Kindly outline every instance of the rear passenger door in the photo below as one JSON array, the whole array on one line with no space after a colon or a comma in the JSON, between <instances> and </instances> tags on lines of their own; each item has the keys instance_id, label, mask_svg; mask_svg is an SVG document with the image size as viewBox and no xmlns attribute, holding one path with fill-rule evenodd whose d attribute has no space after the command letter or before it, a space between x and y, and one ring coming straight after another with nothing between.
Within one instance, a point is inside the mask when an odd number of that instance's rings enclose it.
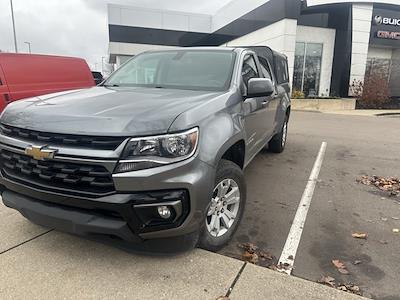
<instances>
[{"instance_id":1,"label":"rear passenger door","mask_svg":"<svg viewBox=\"0 0 400 300\"><path fill-rule=\"evenodd\" d=\"M261 72L263 77L271 80L275 88L275 90L273 94L265 99L265 105L267 109L267 113L265 123L265 127L266 125L264 140L269 141L272 137L274 135L274 131L276 124L277 108L278 110L279 100L278 94L277 92L276 79L271 70L271 66L265 58L259 57L259 59Z\"/></svg>"},{"instance_id":2,"label":"rear passenger door","mask_svg":"<svg viewBox=\"0 0 400 300\"><path fill-rule=\"evenodd\" d=\"M1 64L0 66L0 112L3 111L7 104L11 102L11 100L9 92L4 75L2 71Z\"/></svg>"},{"instance_id":3,"label":"rear passenger door","mask_svg":"<svg viewBox=\"0 0 400 300\"><path fill-rule=\"evenodd\" d=\"M282 128L286 115L286 107L284 104L290 102L290 88L288 66L286 58L280 56L276 56L275 59L276 84L277 98L276 106L277 114L275 120L275 128L276 126L275 132L279 132Z\"/></svg>"}]
</instances>

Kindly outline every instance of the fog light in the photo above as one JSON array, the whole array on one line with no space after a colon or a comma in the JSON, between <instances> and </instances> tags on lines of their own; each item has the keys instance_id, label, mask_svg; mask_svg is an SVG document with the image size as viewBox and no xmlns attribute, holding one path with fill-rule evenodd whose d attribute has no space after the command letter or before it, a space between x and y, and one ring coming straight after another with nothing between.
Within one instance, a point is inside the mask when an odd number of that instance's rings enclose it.
<instances>
[{"instance_id":1,"label":"fog light","mask_svg":"<svg viewBox=\"0 0 400 300\"><path fill-rule=\"evenodd\" d=\"M171 211L168 206L158 206L158 214L159 214L161 218L165 219L169 219L171 216Z\"/></svg>"}]
</instances>

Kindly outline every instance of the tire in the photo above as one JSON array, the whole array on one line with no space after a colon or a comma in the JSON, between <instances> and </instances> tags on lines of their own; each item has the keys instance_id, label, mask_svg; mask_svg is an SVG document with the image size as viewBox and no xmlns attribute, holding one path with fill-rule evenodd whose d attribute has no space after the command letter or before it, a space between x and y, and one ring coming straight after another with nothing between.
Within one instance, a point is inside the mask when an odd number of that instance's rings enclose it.
<instances>
[{"instance_id":1,"label":"tire","mask_svg":"<svg viewBox=\"0 0 400 300\"><path fill-rule=\"evenodd\" d=\"M229 242L239 226L245 207L246 199L246 185L243 173L240 167L231 161L221 160L217 169L216 180L213 192L213 196L207 208L205 215L205 219L200 233L199 246L204 249L212 251L218 251ZM231 195L231 198L225 198L226 195Z\"/></svg>"},{"instance_id":2,"label":"tire","mask_svg":"<svg viewBox=\"0 0 400 300\"><path fill-rule=\"evenodd\" d=\"M284 123L279 133L276 134L270 141L268 145L269 152L270 151L274 153L281 153L284 151L286 144L287 140L288 126L288 117L286 116Z\"/></svg>"}]
</instances>

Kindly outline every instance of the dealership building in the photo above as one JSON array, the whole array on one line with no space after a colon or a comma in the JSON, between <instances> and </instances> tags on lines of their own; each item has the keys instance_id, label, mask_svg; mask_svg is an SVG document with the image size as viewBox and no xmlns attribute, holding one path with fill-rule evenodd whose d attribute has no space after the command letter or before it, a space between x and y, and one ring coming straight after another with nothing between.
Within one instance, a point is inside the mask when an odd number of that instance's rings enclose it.
<instances>
[{"instance_id":1,"label":"dealership building","mask_svg":"<svg viewBox=\"0 0 400 300\"><path fill-rule=\"evenodd\" d=\"M389 83L391 95L400 98L400 0L350 1L318 0L233 0L214 14L210 15L125 6L108 4L109 39L109 60L118 66L129 58L146 50L167 49L174 47L203 46L242 46L265 45L285 54L288 58L293 90L302 91L306 97L348 96L351 91L350 87L353 82L363 82L366 77L377 70Z\"/></svg>"}]
</instances>

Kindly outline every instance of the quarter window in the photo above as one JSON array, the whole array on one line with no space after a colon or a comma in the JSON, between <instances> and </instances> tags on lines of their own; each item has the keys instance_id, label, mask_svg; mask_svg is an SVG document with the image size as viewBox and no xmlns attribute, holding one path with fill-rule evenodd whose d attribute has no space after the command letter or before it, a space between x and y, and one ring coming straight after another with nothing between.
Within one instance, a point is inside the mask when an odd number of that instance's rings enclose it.
<instances>
[{"instance_id":1,"label":"quarter window","mask_svg":"<svg viewBox=\"0 0 400 300\"><path fill-rule=\"evenodd\" d=\"M264 77L264 78L271 79L269 80L273 81L271 73L267 60L261 57L259 57L260 64L261 68L261 71Z\"/></svg>"},{"instance_id":2,"label":"quarter window","mask_svg":"<svg viewBox=\"0 0 400 300\"><path fill-rule=\"evenodd\" d=\"M246 55L243 62L242 73L242 77L247 90L249 80L252 78L258 78L260 77L258 72L256 63L253 55Z\"/></svg>"},{"instance_id":3,"label":"quarter window","mask_svg":"<svg viewBox=\"0 0 400 300\"><path fill-rule=\"evenodd\" d=\"M277 80L279 84L287 83L289 82L288 67L286 60L280 57L277 57L276 60L276 66Z\"/></svg>"}]
</instances>

